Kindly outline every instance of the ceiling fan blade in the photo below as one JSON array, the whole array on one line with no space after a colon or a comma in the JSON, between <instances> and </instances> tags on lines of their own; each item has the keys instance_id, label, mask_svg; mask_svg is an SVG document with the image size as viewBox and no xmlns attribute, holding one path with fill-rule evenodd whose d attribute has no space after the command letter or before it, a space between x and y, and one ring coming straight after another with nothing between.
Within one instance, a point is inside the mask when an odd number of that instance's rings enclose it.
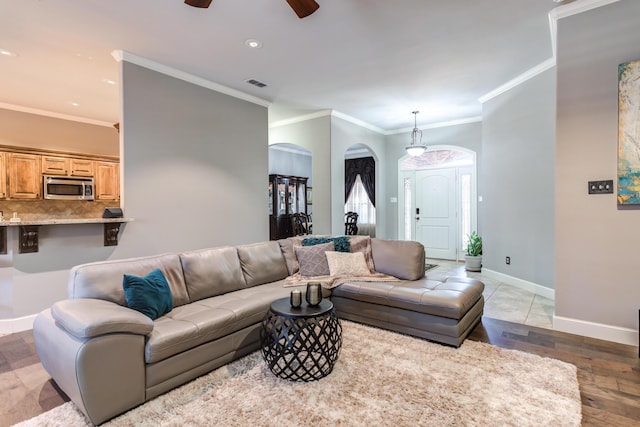
<instances>
[{"instance_id":1,"label":"ceiling fan blade","mask_svg":"<svg viewBox=\"0 0 640 427\"><path fill-rule=\"evenodd\" d=\"M201 8L208 8L213 0L185 0L184 3L191 6Z\"/></svg>"},{"instance_id":2,"label":"ceiling fan blade","mask_svg":"<svg viewBox=\"0 0 640 427\"><path fill-rule=\"evenodd\" d=\"M300 19L308 16L315 12L319 8L319 4L314 0L287 0L288 3Z\"/></svg>"}]
</instances>

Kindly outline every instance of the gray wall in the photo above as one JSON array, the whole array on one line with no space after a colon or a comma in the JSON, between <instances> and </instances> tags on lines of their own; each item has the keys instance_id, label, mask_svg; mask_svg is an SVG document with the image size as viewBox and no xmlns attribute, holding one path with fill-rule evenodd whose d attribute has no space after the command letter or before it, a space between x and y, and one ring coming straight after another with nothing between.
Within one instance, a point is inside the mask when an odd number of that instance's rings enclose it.
<instances>
[{"instance_id":1,"label":"gray wall","mask_svg":"<svg viewBox=\"0 0 640 427\"><path fill-rule=\"evenodd\" d=\"M126 62L122 62L123 112L121 131L122 141L123 207L126 216L134 218L134 222L127 224L114 257L127 257L268 240L268 218L265 214L268 198L267 108L226 95Z\"/></svg>"},{"instance_id":2,"label":"gray wall","mask_svg":"<svg viewBox=\"0 0 640 427\"><path fill-rule=\"evenodd\" d=\"M482 152L479 169L478 194L483 197L483 202L479 203L479 232L483 237L483 267L550 288L554 288L555 261L554 238L554 208L555 106L555 69L551 69L488 101L483 105ZM512 264L506 265L505 256L510 256Z\"/></svg>"},{"instance_id":3,"label":"gray wall","mask_svg":"<svg viewBox=\"0 0 640 427\"><path fill-rule=\"evenodd\" d=\"M269 146L268 154L269 164L268 166L269 174L276 174L296 176L305 177L309 178L306 185L311 186L313 185L312 176L312 159L311 155L296 153L276 148L279 144Z\"/></svg>"},{"instance_id":4,"label":"gray wall","mask_svg":"<svg viewBox=\"0 0 640 427\"><path fill-rule=\"evenodd\" d=\"M635 269L640 238L640 210L617 210L615 195L587 195L587 180L616 179L617 149L617 68L620 63L640 58L640 3L636 0L623 0L616 3L577 15L561 19L558 26L558 45L557 78L558 83L556 177L556 246L557 256L556 315L593 324L601 324L628 329L627 336L637 337L638 317L640 290Z\"/></svg>"},{"instance_id":5,"label":"gray wall","mask_svg":"<svg viewBox=\"0 0 640 427\"><path fill-rule=\"evenodd\" d=\"M390 203L389 198L394 197L399 198L398 191L398 160L408 157L404 147L410 143L410 132L395 134L386 137L386 161L384 165L386 170L387 214L386 228L389 238L398 239L398 203ZM481 135L482 125L479 121L466 124L428 129L422 129L423 133L422 142L428 145L451 145L469 149L477 153L477 162L481 162L482 152Z\"/></svg>"}]
</instances>

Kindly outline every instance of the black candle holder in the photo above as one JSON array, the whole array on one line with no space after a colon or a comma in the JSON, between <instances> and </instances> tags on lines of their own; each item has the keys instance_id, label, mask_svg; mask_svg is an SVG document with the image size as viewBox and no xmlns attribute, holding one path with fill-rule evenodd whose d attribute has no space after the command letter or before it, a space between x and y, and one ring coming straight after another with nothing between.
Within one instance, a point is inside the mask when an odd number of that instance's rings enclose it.
<instances>
[{"instance_id":1,"label":"black candle holder","mask_svg":"<svg viewBox=\"0 0 640 427\"><path fill-rule=\"evenodd\" d=\"M314 282L310 282L307 284L306 297L306 301L309 306L317 306L322 300L322 288L320 283Z\"/></svg>"}]
</instances>

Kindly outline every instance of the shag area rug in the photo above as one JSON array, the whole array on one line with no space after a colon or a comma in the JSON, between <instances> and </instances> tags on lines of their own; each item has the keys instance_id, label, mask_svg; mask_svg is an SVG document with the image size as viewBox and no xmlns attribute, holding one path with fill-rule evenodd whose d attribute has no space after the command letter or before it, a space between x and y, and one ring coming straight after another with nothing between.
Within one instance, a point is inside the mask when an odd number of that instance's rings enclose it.
<instances>
[{"instance_id":1,"label":"shag area rug","mask_svg":"<svg viewBox=\"0 0 640 427\"><path fill-rule=\"evenodd\" d=\"M458 349L342 320L343 328L343 345L341 354L331 374L319 381L307 383L295 383L277 378L269 371L258 351L157 398L110 421L105 426L364 426L579 426L581 421L581 403L575 366L556 360L468 340ZM23 426L84 426L89 424L71 402L18 425Z\"/></svg>"}]
</instances>

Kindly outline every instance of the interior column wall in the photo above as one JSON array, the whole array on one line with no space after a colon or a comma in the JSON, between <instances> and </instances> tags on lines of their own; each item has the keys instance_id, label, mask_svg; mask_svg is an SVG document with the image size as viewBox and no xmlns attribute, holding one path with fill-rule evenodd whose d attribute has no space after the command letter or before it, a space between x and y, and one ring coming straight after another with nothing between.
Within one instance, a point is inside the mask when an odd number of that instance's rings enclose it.
<instances>
[{"instance_id":1,"label":"interior column wall","mask_svg":"<svg viewBox=\"0 0 640 427\"><path fill-rule=\"evenodd\" d=\"M556 236L557 258L556 318L553 324L567 331L617 341L637 344L638 314L640 291L634 269L637 259L637 243L640 239L640 209L624 210L618 209L615 194L587 195L587 181L594 180L616 179L617 166L618 96L618 64L640 58L640 27L637 19L640 14L640 2L633 0L622 0L612 4L558 20L557 78L558 86L556 169Z\"/></svg>"},{"instance_id":2,"label":"interior column wall","mask_svg":"<svg viewBox=\"0 0 640 427\"><path fill-rule=\"evenodd\" d=\"M479 233L483 238L483 267L513 277L551 289L555 287L554 213L555 115L555 69L550 69L483 104L482 153L479 170L478 194L483 200L479 205ZM510 266L504 261L508 255L511 260Z\"/></svg>"}]
</instances>

